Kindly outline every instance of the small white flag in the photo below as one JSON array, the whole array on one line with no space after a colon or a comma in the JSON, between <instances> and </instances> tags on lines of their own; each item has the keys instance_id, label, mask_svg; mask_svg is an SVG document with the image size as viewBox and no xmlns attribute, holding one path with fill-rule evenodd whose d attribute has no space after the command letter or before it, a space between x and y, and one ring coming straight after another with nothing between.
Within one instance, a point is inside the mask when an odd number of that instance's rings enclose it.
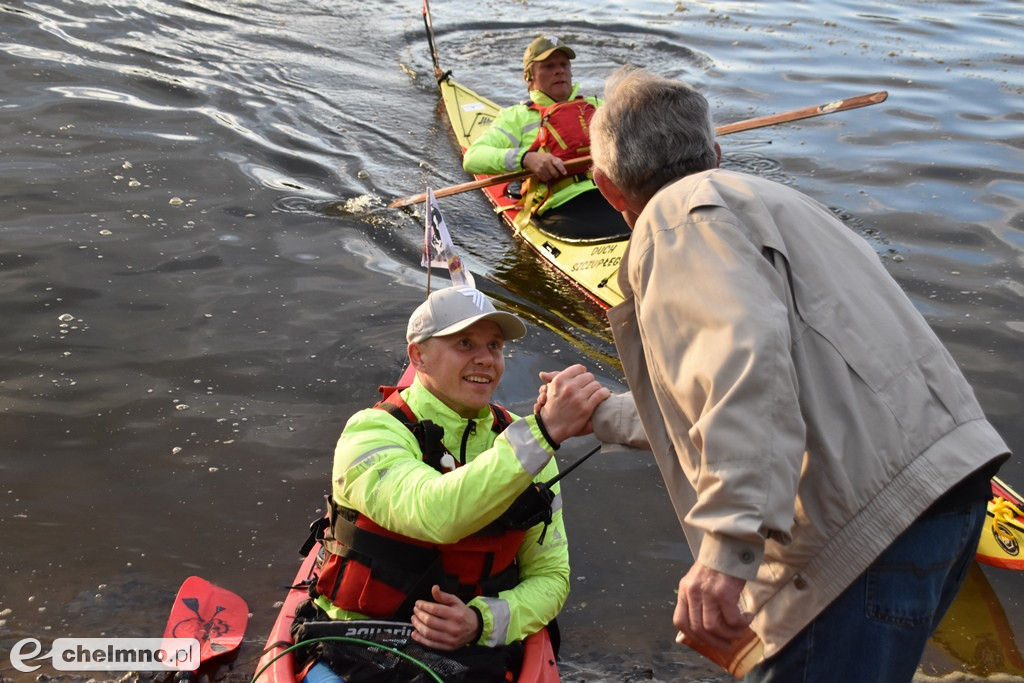
<instances>
[{"instance_id":1,"label":"small white flag","mask_svg":"<svg viewBox=\"0 0 1024 683\"><path fill-rule=\"evenodd\" d=\"M471 273L464 266L461 260L455 252L451 238L432 191L428 187L425 220L425 236L424 249L421 265L428 268L433 267L445 267L449 272L453 285L476 287Z\"/></svg>"}]
</instances>

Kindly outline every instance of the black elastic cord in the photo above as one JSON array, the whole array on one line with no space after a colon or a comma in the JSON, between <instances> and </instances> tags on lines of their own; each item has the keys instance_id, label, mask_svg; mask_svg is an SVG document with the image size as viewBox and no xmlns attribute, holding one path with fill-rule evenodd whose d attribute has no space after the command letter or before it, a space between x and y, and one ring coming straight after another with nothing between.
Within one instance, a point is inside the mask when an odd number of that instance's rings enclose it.
<instances>
[{"instance_id":1,"label":"black elastic cord","mask_svg":"<svg viewBox=\"0 0 1024 683\"><path fill-rule=\"evenodd\" d=\"M544 484L544 486L549 487L557 482L600 450L602 446L599 444L586 454L578 459L578 460Z\"/></svg>"},{"instance_id":2,"label":"black elastic cord","mask_svg":"<svg viewBox=\"0 0 1024 683\"><path fill-rule=\"evenodd\" d=\"M470 643L475 645L480 638L482 634L483 628L483 619L482 614L479 609L474 606L470 605L469 607L475 614L477 618L478 626L476 630Z\"/></svg>"},{"instance_id":3,"label":"black elastic cord","mask_svg":"<svg viewBox=\"0 0 1024 683\"><path fill-rule=\"evenodd\" d=\"M536 423L541 433L549 444L554 450L558 450L560 448L560 444L556 443L552 438L547 430L541 417L540 412L536 412L534 415L536 420Z\"/></svg>"}]
</instances>

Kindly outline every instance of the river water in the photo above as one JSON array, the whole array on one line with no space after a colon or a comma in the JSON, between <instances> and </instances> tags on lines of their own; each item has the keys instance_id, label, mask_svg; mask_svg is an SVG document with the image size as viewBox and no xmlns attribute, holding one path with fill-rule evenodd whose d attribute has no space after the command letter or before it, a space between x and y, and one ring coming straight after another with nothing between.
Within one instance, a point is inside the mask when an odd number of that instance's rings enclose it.
<instances>
[{"instance_id":1,"label":"river water","mask_svg":"<svg viewBox=\"0 0 1024 683\"><path fill-rule=\"evenodd\" d=\"M7 649L23 638L160 636L178 585L194 573L244 596L252 616L230 678L247 679L295 570L307 523L321 512L334 440L348 415L374 401L376 386L394 380L403 367L405 320L426 291L426 273L418 265L422 231L418 209L386 210L389 199L466 181L435 90L418 1L148 0L0 0L0 677L36 680L11 668ZM993 422L1016 451L1024 450L1020 378L1024 376L1024 61L1019 48L1024 22L1020 1L818 0L766 2L434 0L433 15L441 64L459 80L505 105L525 96L519 65L523 47L542 30L559 33L577 50L574 78L596 94L605 75L626 62L689 81L708 96L720 125L886 89L889 99L871 107L721 138L726 164L791 184L826 203L869 240L959 360ZM573 561L573 590L561 618L566 681L725 681L731 678L671 640L675 584L691 562L650 455L594 458L563 483ZM440 200L457 249L483 288L532 323L529 337L512 345L500 400L522 412L531 406L537 371L583 361L617 390L622 378L600 309L536 262L491 213L482 195L469 193ZM1022 575L985 567L925 657L918 678L1021 680ZM1001 472L1009 484L1024 487L1024 466L1014 459ZM580 438L562 450L566 462L593 444Z\"/></svg>"}]
</instances>

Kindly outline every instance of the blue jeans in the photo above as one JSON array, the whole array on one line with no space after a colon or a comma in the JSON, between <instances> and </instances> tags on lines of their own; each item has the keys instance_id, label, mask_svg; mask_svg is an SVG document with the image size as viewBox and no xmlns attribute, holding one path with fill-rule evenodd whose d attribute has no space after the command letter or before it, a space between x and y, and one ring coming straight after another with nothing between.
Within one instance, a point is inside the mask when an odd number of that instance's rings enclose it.
<instances>
[{"instance_id":1,"label":"blue jeans","mask_svg":"<svg viewBox=\"0 0 1024 683\"><path fill-rule=\"evenodd\" d=\"M980 503L920 518L912 525L832 603L778 653L750 671L744 679L745 683L906 683L912 680L928 640L960 589L975 554L986 511L986 503Z\"/></svg>"},{"instance_id":2,"label":"blue jeans","mask_svg":"<svg viewBox=\"0 0 1024 683\"><path fill-rule=\"evenodd\" d=\"M331 669L329 665L319 660L310 670L303 679L302 683L344 683L344 681Z\"/></svg>"}]
</instances>

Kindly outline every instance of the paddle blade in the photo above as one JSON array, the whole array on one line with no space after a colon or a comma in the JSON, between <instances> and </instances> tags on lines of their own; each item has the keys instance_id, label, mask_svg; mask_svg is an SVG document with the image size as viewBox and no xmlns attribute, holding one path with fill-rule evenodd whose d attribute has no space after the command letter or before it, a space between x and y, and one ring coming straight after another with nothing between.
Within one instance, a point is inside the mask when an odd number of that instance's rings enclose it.
<instances>
[{"instance_id":1,"label":"paddle blade","mask_svg":"<svg viewBox=\"0 0 1024 683\"><path fill-rule=\"evenodd\" d=\"M180 588L173 604L163 636L165 638L196 638L200 644L200 665L206 664L208 660L235 650L242 641L247 624L249 611L246 602L237 595L196 576L192 576L185 580Z\"/></svg>"}]
</instances>

